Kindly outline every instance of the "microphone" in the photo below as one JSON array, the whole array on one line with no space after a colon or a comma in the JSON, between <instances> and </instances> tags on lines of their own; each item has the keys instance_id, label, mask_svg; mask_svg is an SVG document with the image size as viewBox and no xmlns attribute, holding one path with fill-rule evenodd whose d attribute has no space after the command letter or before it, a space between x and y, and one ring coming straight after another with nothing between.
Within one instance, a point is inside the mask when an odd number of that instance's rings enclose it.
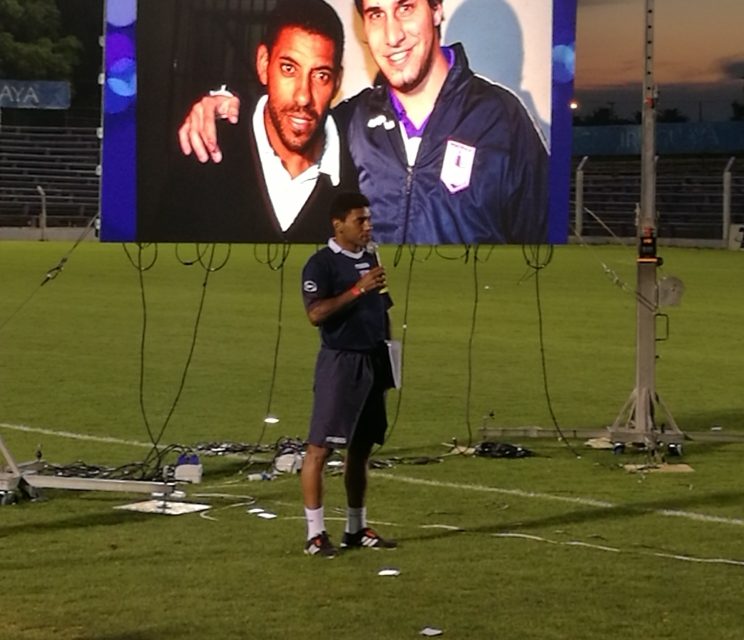
<instances>
[{"instance_id":1,"label":"microphone","mask_svg":"<svg viewBox=\"0 0 744 640\"><path fill-rule=\"evenodd\" d=\"M367 245L367 251L375 256L376 261L378 266L382 266L377 243L371 240ZM385 286L377 290L379 294L383 294L388 292L388 288L389 287Z\"/></svg>"}]
</instances>

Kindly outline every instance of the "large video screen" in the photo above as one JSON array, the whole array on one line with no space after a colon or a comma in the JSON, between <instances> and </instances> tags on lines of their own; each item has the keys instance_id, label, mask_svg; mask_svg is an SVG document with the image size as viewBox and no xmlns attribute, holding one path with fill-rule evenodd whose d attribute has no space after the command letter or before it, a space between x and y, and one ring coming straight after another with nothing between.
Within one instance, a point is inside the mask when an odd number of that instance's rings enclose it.
<instances>
[{"instance_id":1,"label":"large video screen","mask_svg":"<svg viewBox=\"0 0 744 640\"><path fill-rule=\"evenodd\" d=\"M375 239L380 244L486 244L563 243L567 240L576 0L299 0L108 0L106 7L104 116L101 240L125 242L323 243L333 233L328 215L335 197L343 192L360 191L369 199ZM214 108L233 116L214 119L208 114Z\"/></svg>"}]
</instances>

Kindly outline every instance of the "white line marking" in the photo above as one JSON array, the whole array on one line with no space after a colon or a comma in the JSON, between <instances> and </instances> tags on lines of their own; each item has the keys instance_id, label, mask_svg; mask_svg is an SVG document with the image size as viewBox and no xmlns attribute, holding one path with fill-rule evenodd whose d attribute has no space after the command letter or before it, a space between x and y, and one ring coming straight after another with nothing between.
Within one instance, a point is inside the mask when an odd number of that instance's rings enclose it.
<instances>
[{"instance_id":1,"label":"white line marking","mask_svg":"<svg viewBox=\"0 0 744 640\"><path fill-rule=\"evenodd\" d=\"M242 500L255 501L256 499L252 496L243 495L239 495L224 493L195 493L191 496L200 498L207 497L218 498L222 498L234 500Z\"/></svg>"},{"instance_id":2,"label":"white line marking","mask_svg":"<svg viewBox=\"0 0 744 640\"><path fill-rule=\"evenodd\" d=\"M122 444L131 446L151 448L153 443L148 443L103 436L96 436L66 431L58 431L49 429L4 423L0 423L0 428L10 429L10 430L54 436L73 439L99 442L106 443Z\"/></svg>"},{"instance_id":3,"label":"white line marking","mask_svg":"<svg viewBox=\"0 0 744 640\"><path fill-rule=\"evenodd\" d=\"M604 551L615 552L619 553L623 550L617 548L600 545L593 544L580 541L569 541L562 544L573 546L580 546Z\"/></svg>"},{"instance_id":4,"label":"white line marking","mask_svg":"<svg viewBox=\"0 0 744 640\"><path fill-rule=\"evenodd\" d=\"M508 489L483 485L457 483L422 479L381 472L371 472L374 476L408 483L435 487L495 493L519 497L534 498L577 504L584 506L593 506L603 508L610 508L618 506L612 503L588 498L559 496L549 494L513 489Z\"/></svg>"},{"instance_id":5,"label":"white line marking","mask_svg":"<svg viewBox=\"0 0 744 640\"><path fill-rule=\"evenodd\" d=\"M513 489L422 479L376 471L371 473L371 475L385 479L419 485L460 490L485 492L527 498L532 498L600 508L612 509L621 505L605 501L582 497L571 497ZM142 442L102 436L96 436L66 431L62 431L5 423L0 423L0 428L31 433L38 433L53 436L106 443L120 444L139 447L151 448L153 444ZM669 517L678 517L695 521L740 526L744 526L744 519L730 518L677 510L660 509L658 510L646 510L646 512Z\"/></svg>"},{"instance_id":6,"label":"white line marking","mask_svg":"<svg viewBox=\"0 0 744 640\"><path fill-rule=\"evenodd\" d=\"M703 522L729 524L744 525L744 520L727 518L719 516L715 516L693 512L688 512L684 511L661 509L663 510L654 510L653 513L671 517L679 517Z\"/></svg>"},{"instance_id":7,"label":"white line marking","mask_svg":"<svg viewBox=\"0 0 744 640\"><path fill-rule=\"evenodd\" d=\"M589 498L560 496L551 494L473 484L466 484L422 479L377 471L372 473L375 477L418 485L460 490L493 493L525 498L531 498L609 509L625 506ZM650 513L670 517L678 517L696 521L740 526L744 526L744 520L737 518L729 518L679 510L657 509L638 509L638 513Z\"/></svg>"},{"instance_id":8,"label":"white line marking","mask_svg":"<svg viewBox=\"0 0 744 640\"><path fill-rule=\"evenodd\" d=\"M558 542L538 536L534 535L525 534L509 532L499 533L490 534L494 537L509 538L516 538L529 540L543 542L551 544L559 544Z\"/></svg>"},{"instance_id":9,"label":"white line marking","mask_svg":"<svg viewBox=\"0 0 744 640\"><path fill-rule=\"evenodd\" d=\"M744 561L722 558L701 558L690 556L657 552L650 552L636 551L593 544L575 540L563 542L549 539L534 535L530 535L511 532L498 533L491 534L492 537L509 538L514 538L565 546L575 546L616 553L627 553L639 555L648 555L668 559L709 564L724 564L738 566L744 566Z\"/></svg>"},{"instance_id":10,"label":"white line marking","mask_svg":"<svg viewBox=\"0 0 744 640\"><path fill-rule=\"evenodd\" d=\"M692 562L718 564L727 564L740 566L744 566L744 562L740 561L722 558L699 558L680 555L659 553L655 553L652 555L659 557Z\"/></svg>"}]
</instances>

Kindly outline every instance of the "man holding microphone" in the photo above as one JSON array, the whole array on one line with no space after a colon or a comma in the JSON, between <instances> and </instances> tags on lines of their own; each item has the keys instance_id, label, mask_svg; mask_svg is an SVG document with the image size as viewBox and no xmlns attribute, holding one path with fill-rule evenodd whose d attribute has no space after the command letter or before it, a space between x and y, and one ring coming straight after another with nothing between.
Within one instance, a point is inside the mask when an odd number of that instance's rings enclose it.
<instances>
[{"instance_id":1,"label":"man holding microphone","mask_svg":"<svg viewBox=\"0 0 744 640\"><path fill-rule=\"evenodd\" d=\"M331 558L338 553L325 528L323 505L323 474L327 457L336 448L347 448L344 477L347 500L347 521L340 548L393 548L397 543L385 539L367 525L365 505L368 461L373 445L382 443L387 426L384 392L394 384L385 340L391 338L388 312L392 302L386 290L386 276L373 251L368 251L372 228L368 199L360 193L347 192L338 195L333 203L330 216L334 234L326 246L310 257L303 270L302 287L304 304L310 323L320 328L321 346L315 368L314 401L306 453L301 474L301 480L307 527L305 554Z\"/></svg>"}]
</instances>

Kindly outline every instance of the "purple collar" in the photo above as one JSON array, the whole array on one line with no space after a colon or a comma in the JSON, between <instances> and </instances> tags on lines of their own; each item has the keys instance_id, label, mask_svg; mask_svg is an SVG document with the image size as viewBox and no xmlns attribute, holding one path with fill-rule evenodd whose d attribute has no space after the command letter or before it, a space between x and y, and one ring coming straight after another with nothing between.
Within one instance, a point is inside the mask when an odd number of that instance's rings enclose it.
<instances>
[{"instance_id":1,"label":"purple collar","mask_svg":"<svg viewBox=\"0 0 744 640\"><path fill-rule=\"evenodd\" d=\"M419 127L414 124L407 115L404 107L392 90L388 88L388 92L393 109L398 120L403 126L408 138L421 137L430 117L431 113L427 116ZM441 49L447 60L448 68L451 69L455 60L455 54L451 47L446 46L442 46Z\"/></svg>"}]
</instances>

